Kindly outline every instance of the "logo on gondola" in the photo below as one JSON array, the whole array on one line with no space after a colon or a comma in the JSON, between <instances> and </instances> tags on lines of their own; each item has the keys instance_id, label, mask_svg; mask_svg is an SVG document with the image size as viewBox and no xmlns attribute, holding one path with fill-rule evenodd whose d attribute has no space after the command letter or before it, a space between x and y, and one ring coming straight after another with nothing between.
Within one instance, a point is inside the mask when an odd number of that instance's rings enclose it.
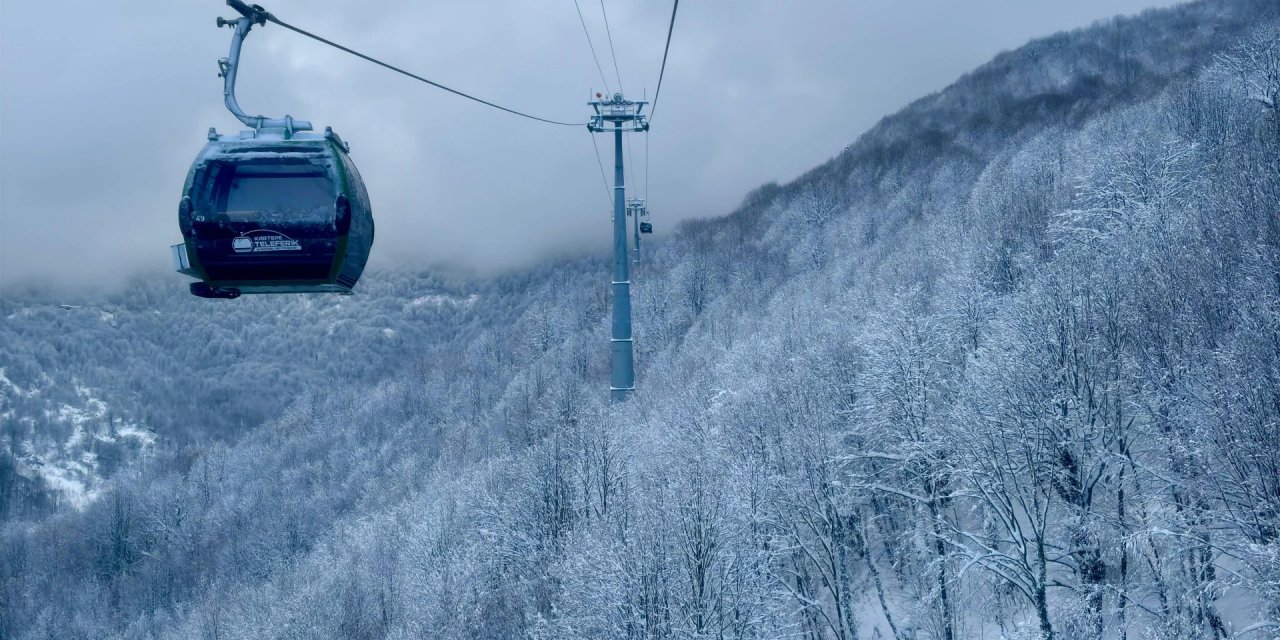
<instances>
[{"instance_id":1,"label":"logo on gondola","mask_svg":"<svg viewBox=\"0 0 1280 640\"><path fill-rule=\"evenodd\" d=\"M293 251L301 251L299 242L279 232L271 230L259 229L252 231L246 232L233 239L232 247L236 253L251 253Z\"/></svg>"}]
</instances>

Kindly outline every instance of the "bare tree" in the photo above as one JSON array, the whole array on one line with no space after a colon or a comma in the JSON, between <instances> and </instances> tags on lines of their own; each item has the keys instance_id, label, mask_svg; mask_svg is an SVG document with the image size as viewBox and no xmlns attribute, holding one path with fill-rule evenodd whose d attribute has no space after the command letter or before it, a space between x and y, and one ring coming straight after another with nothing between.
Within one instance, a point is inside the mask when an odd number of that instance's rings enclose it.
<instances>
[{"instance_id":1,"label":"bare tree","mask_svg":"<svg viewBox=\"0 0 1280 640\"><path fill-rule=\"evenodd\" d=\"M1274 25L1259 28L1228 52L1216 54L1214 59L1224 74L1231 79L1248 100L1256 102L1273 114L1280 114L1280 33Z\"/></svg>"}]
</instances>

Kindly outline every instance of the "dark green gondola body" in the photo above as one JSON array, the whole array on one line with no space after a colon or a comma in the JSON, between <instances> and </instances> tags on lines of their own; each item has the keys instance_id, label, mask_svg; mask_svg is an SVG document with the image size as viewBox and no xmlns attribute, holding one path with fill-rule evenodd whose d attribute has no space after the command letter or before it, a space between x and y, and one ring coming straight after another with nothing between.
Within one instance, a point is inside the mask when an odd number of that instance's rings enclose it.
<instances>
[{"instance_id":1,"label":"dark green gondola body","mask_svg":"<svg viewBox=\"0 0 1280 640\"><path fill-rule=\"evenodd\" d=\"M287 138L247 132L240 137L213 135L188 172L179 206L179 224L185 243L173 247L178 270L201 281L191 284L191 293L202 297L231 298L254 293L351 293L367 262L375 233L367 191L340 138L328 130L324 135L295 133Z\"/></svg>"}]
</instances>

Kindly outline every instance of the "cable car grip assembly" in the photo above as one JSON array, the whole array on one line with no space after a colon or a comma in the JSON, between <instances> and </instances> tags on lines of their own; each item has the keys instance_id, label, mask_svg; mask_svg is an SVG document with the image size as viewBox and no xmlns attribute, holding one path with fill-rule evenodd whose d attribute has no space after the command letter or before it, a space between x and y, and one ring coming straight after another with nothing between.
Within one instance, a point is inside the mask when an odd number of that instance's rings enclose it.
<instances>
[{"instance_id":1,"label":"cable car grip assembly","mask_svg":"<svg viewBox=\"0 0 1280 640\"><path fill-rule=\"evenodd\" d=\"M231 19L217 17L217 27L233 27L234 31L228 57L219 59L219 77L224 78L224 102L229 111L244 124L257 130L268 129L281 129L284 139L290 139L295 131L312 131L312 126L309 121L297 120L286 114L283 118L275 119L262 116L248 116L238 104L235 94L235 86L242 45L253 25L265 26L268 21L275 21L274 16L259 5L248 5L240 0L226 0L226 4L240 13L242 17Z\"/></svg>"}]
</instances>

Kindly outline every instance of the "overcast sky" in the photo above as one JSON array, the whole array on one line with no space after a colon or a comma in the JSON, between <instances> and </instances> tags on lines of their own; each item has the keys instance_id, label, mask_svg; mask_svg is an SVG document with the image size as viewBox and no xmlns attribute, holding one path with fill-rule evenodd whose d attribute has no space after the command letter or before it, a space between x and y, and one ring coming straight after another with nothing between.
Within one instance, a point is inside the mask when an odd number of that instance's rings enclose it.
<instances>
[{"instance_id":1,"label":"overcast sky","mask_svg":"<svg viewBox=\"0 0 1280 640\"><path fill-rule=\"evenodd\" d=\"M218 0L43 3L0 0L0 287L36 281L112 286L142 270L168 269L168 246L180 240L175 213L183 179L210 126L229 133L240 126L223 107L215 60L226 55L231 30L214 28L215 17L234 14ZM786 181L831 157L886 114L943 87L996 54L1040 36L1174 1L1130 0L685 0L678 15L662 95L649 137L649 178L645 178L645 137L631 137L630 197L648 195L653 222L660 233L682 219L728 214L749 190L769 180ZM550 256L608 247L609 201L587 130L526 121L428 87L272 25L252 31L244 49L238 97L248 113L309 119L320 129L330 124L348 141L371 195L377 227L373 266L453 264L482 274L519 267ZM280 18L458 89L544 117L586 122L590 92L603 87L572 0L409 1L267 0L267 8ZM654 93L670 9L668 0L605 0L622 84L630 98ZM611 89L618 88L599 0L578 0ZM610 164L613 141L599 137L600 154Z\"/></svg>"}]
</instances>

